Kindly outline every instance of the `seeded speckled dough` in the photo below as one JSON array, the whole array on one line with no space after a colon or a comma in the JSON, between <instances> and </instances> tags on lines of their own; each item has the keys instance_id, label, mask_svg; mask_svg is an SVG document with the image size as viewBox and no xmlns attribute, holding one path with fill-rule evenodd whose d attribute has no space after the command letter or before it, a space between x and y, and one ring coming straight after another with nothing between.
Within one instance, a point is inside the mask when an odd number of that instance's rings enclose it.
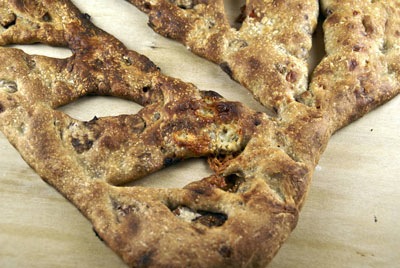
<instances>
[{"instance_id":1,"label":"seeded speckled dough","mask_svg":"<svg viewBox=\"0 0 400 268\"><path fill-rule=\"evenodd\" d=\"M152 1L134 2L151 15L150 25L158 31L183 42L197 53L220 64L232 77L247 87L264 105L276 111L276 117L256 112L237 102L230 102L212 91L199 91L194 85L163 75L149 59L130 50L113 37L96 27L68 1L28 1L0 2L0 45L39 42L70 47L74 55L66 59L56 59L40 56L30 56L19 50L7 47L0 48L0 58L3 64L0 70L0 129L37 173L73 203L92 223L99 236L131 267L263 267L271 260L297 223L298 215L305 198L313 170L331 135L334 131L398 94L397 46L394 36L400 9L395 1L351 6L358 9L354 13L348 8L332 8L325 23L327 55L315 72L309 89L306 84L306 61L318 8L315 1L249 1L243 15L243 27L238 31L230 28L222 11L223 1ZM164 189L118 186L189 157L207 157L215 174L179 189ZM92 119L86 122L78 121L55 109L87 94L110 95L134 101L145 107L137 114ZM357 26L372 30L357 39L364 49L353 50L354 45L336 43L336 38L344 33L342 21L351 21L355 24L344 31L351 37L357 34ZM365 19L350 20L349 14L353 16L375 16L366 28ZM275 18L279 12L293 12L279 22ZM272 66L267 76L260 78L256 73ZM271 63L263 52L270 52L278 61ZM376 4L384 7L381 13L372 12ZM304 31L297 35L293 32L301 25ZM284 39L283 30L294 34ZM386 39L385 50L378 45ZM253 29L266 29L259 34Z\"/></svg>"},{"instance_id":2,"label":"seeded speckled dough","mask_svg":"<svg viewBox=\"0 0 400 268\"><path fill-rule=\"evenodd\" d=\"M324 23L325 43L327 55L314 71L313 77L310 87L310 91L314 97L307 101L315 106L325 110L332 118L332 128L337 129L349 123L399 92L399 78L400 70L398 61L400 54L400 43L399 39L400 33L400 3L396 1L375 1L371 3L367 1L322 1L323 8L328 16Z\"/></svg>"},{"instance_id":3,"label":"seeded speckled dough","mask_svg":"<svg viewBox=\"0 0 400 268\"><path fill-rule=\"evenodd\" d=\"M311 36L316 26L318 14L318 1L312 0L279 1L257 0L247 1L239 20L243 22L239 30L232 28L224 12L224 0L213 1L201 0L180 1L156 0L146 1L138 0L129 0L149 15L149 25L156 31L168 37L178 40L187 46L193 52L219 64L224 71L247 88L261 103L272 111L277 111L298 97L307 90L308 76L307 60L311 45Z\"/></svg>"}]
</instances>

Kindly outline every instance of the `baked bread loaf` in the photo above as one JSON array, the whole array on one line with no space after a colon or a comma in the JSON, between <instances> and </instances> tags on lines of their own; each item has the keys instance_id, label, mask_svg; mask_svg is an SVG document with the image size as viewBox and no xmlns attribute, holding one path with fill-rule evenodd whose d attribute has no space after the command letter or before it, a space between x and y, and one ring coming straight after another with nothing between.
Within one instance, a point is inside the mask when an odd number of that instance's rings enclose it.
<instances>
[{"instance_id":1,"label":"baked bread loaf","mask_svg":"<svg viewBox=\"0 0 400 268\"><path fill-rule=\"evenodd\" d=\"M244 13L242 36L249 35L244 41L251 44L251 50L240 45L232 51L218 48L232 32L222 10L222 0L210 4L205 1L182 7L186 2L153 1L136 3L143 9L156 15L171 11L173 15L154 17L151 21L152 27L181 41L198 53L220 64L231 76L249 89L273 114L256 112L240 103L228 101L215 92L198 90L194 85L163 75L149 59L125 47L121 42L93 25L90 20L68 1L17 1L1 3L0 41L1 45L36 42L69 47L74 54L66 59L32 56L14 48L2 47L0 55L4 67L0 69L0 129L37 173L75 205L92 223L99 236L131 267L218 267L233 266L263 267L270 261L295 226L308 189L314 168L332 133L398 93L397 45L394 37L399 9L394 1L352 5L325 4L329 14L325 24L327 56L317 68L308 87L306 61L318 8L313 1L302 7L309 19L292 22L297 25L307 22L310 31L300 36L300 52L291 40L272 39L262 46L262 34L252 35L250 24L264 24L279 29L283 25L269 25L266 4L260 1L249 2ZM215 174L179 189L161 189L122 185L189 157L207 157ZM88 94L115 96L133 101L145 106L137 115L96 118L82 123L55 109ZM215 14L215 25L206 31L213 31L213 42L191 30L192 20L200 21L209 14ZM285 57L287 66L273 66L264 55L277 41L291 53L270 54ZM348 32L350 38L358 33L358 26L367 29L363 39L354 38L363 49L354 49L355 44L337 44L329 48L329 44L336 43L338 36ZM188 32L171 34L176 21L183 23L175 27ZM216 56L208 55L208 44L214 44ZM287 8L283 1L274 1L273 7ZM384 51L378 44L383 40L387 40ZM268 85L268 80L279 81L274 91L274 83ZM269 76L260 76L267 68ZM188 17L183 12L197 13ZM250 83L256 80L259 84L254 87ZM205 39L203 48L197 43Z\"/></svg>"}]
</instances>

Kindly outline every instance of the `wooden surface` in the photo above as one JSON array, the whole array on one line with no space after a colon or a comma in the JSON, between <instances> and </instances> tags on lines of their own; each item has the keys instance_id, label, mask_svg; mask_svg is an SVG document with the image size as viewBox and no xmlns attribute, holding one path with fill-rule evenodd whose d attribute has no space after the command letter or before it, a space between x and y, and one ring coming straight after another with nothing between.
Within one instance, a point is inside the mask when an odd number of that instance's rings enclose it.
<instances>
[{"instance_id":1,"label":"wooden surface","mask_svg":"<svg viewBox=\"0 0 400 268\"><path fill-rule=\"evenodd\" d=\"M335 134L316 169L311 189L297 227L269 267L395 267L400 265L400 166L400 95L398 97ZM1 133L0 136L0 267L126 267L119 258L96 237L88 221L68 202L52 188L47 185L32 171ZM200 89L217 91L229 99L241 101L259 110L263 110L241 86L232 81L216 66L191 54L181 45L157 35L148 28L146 16L124 1L101 0L75 1L82 11L90 14L94 23L119 38L130 48L147 56L155 62L165 74L196 84ZM61 109L76 118L86 120L99 116L136 112L141 107L129 102L111 98L87 97ZM193 180L202 178L210 173L204 161L198 159L188 161L159 172L137 182L137 184L164 187L182 186ZM68 50L35 45L21 47L27 52L67 58L70 54Z\"/></svg>"}]
</instances>

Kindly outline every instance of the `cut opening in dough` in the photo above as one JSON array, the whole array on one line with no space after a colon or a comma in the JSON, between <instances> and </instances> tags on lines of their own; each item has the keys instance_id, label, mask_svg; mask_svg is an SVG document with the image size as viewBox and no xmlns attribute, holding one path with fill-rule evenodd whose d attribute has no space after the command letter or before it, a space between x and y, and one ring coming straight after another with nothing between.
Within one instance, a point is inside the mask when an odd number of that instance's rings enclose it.
<instances>
[{"instance_id":1,"label":"cut opening in dough","mask_svg":"<svg viewBox=\"0 0 400 268\"><path fill-rule=\"evenodd\" d=\"M122 115L123 114L135 114L144 107L132 101L124 100L119 98L108 96L85 96L73 102L63 106L57 109L67 114L71 117L78 120L84 121L88 121L95 117L99 118L101 117Z\"/></svg>"},{"instance_id":2,"label":"cut opening in dough","mask_svg":"<svg viewBox=\"0 0 400 268\"><path fill-rule=\"evenodd\" d=\"M224 0L224 2L225 14L226 14L230 24L232 28L239 29L241 28L242 22L241 23L242 11L244 10L246 2L245 0Z\"/></svg>"},{"instance_id":3,"label":"cut opening in dough","mask_svg":"<svg viewBox=\"0 0 400 268\"><path fill-rule=\"evenodd\" d=\"M72 56L72 52L69 48L61 47L55 47L42 44L30 44L26 45L13 45L9 47L12 47L17 48L22 50L26 53L32 55L39 55L56 58L67 58L71 56Z\"/></svg>"},{"instance_id":4,"label":"cut opening in dough","mask_svg":"<svg viewBox=\"0 0 400 268\"><path fill-rule=\"evenodd\" d=\"M202 179L203 178L211 176L213 173L206 161L205 158L195 158L191 159L188 159L178 163L176 163L168 167L146 176L140 179L136 180L129 184L129 186L141 186L153 188L181 188L188 184ZM187 176L188 172L192 175Z\"/></svg>"}]
</instances>

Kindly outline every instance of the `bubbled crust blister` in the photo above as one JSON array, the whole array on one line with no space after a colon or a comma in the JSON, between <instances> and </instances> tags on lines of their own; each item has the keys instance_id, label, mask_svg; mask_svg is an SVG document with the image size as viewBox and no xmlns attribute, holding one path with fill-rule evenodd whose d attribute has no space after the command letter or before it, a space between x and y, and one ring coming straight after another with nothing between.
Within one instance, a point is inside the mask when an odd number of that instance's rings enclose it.
<instances>
[{"instance_id":1,"label":"bubbled crust blister","mask_svg":"<svg viewBox=\"0 0 400 268\"><path fill-rule=\"evenodd\" d=\"M388 46L387 56L369 56L383 37L387 44L396 44L393 36L397 22L393 15L399 10L396 1L367 4L357 10L362 17L372 12L371 7L382 4L384 10L371 23L372 34L363 39L368 46L360 56L348 50L348 44L339 44L331 51L329 47L342 30L340 21L345 20L350 10L331 7L325 26L328 55L314 72L311 85L308 89L306 62L318 11L316 1L247 1L240 30L231 29L224 14L222 1L133 1L150 15L150 26L159 32L182 42L197 53L219 64L226 72L245 86L268 108L276 112L276 117L256 112L242 104L226 100L215 92L198 90L194 85L163 75L149 59L127 48L119 41L96 27L68 1L26 1L0 2L0 44L40 42L68 46L74 54L66 59L56 59L40 56L30 56L17 49L2 47L0 57L8 68L0 68L0 126L2 131L36 172L65 196L90 220L99 236L132 267L262 267L270 261L295 226L310 183L313 170L331 135L334 131L397 94L399 90L396 67L396 45ZM215 174L179 189L159 189L134 186L122 187L118 186L190 157L207 157ZM84 123L53 109L88 94L109 95L135 101L145 107L136 114L92 119ZM379 25L384 17L386 29L380 31ZM358 34L348 27L349 37ZM331 88L327 90L321 86L328 81ZM283 12L288 15L282 20L276 20ZM355 81L363 81L363 87L356 87ZM370 87L367 83L375 83L378 87ZM381 66L391 66L377 72Z\"/></svg>"}]
</instances>

